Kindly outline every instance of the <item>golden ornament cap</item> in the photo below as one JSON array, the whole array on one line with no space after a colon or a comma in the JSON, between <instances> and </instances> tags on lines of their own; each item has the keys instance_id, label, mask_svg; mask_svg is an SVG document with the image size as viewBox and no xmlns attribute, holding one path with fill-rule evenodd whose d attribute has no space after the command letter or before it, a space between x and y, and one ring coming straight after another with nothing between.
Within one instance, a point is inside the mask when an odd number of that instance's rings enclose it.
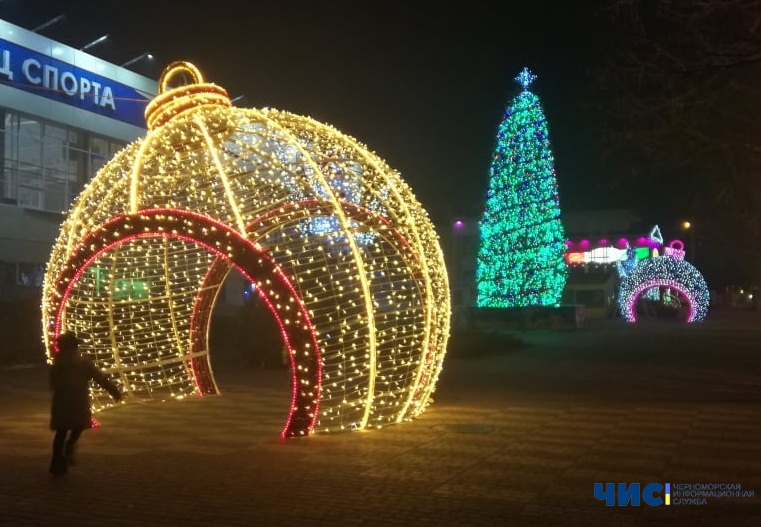
<instances>
[{"instance_id":1,"label":"golden ornament cap","mask_svg":"<svg viewBox=\"0 0 761 527\"><path fill-rule=\"evenodd\" d=\"M159 93L147 106L144 114L149 131L161 126L176 116L188 110L205 105L231 107L232 103L225 89L215 84L204 83L202 74L193 64L183 61L178 61L172 63L165 68L159 80ZM188 74L193 78L193 83L171 88L169 83L172 78L181 74Z\"/></svg>"}]
</instances>

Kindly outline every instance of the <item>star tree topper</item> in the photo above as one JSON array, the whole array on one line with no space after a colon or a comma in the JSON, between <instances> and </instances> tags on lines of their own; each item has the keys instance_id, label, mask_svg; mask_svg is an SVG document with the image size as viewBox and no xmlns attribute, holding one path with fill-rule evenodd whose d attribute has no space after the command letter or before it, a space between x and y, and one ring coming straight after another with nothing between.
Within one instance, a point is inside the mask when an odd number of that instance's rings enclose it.
<instances>
[{"instance_id":1,"label":"star tree topper","mask_svg":"<svg viewBox=\"0 0 761 527\"><path fill-rule=\"evenodd\" d=\"M528 87L537 77L525 66L520 73L514 78L523 88L524 92L528 90Z\"/></svg>"}]
</instances>

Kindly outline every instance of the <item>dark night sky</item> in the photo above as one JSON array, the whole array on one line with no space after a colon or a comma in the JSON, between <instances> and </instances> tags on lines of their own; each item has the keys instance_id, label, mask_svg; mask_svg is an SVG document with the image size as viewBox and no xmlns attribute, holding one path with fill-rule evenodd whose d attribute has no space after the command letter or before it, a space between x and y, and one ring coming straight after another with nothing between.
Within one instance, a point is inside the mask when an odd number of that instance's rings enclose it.
<instances>
[{"instance_id":1,"label":"dark night sky","mask_svg":"<svg viewBox=\"0 0 761 527\"><path fill-rule=\"evenodd\" d=\"M276 108L308 116L332 125L363 143L397 169L435 219L480 208L485 195L496 131L505 109L520 87L512 79L526 65L539 77L531 87L543 103L555 159L563 209L616 207L615 203L601 202L591 191L604 176L594 148L584 137L585 126L577 108L590 51L600 48L593 28L593 8L556 0L504 1L492 8L479 1L447 7L438 2L301 2L219 1L200 3L183 0L124 1L120 0L79 1L7 0L0 2L0 19L31 29L62 13L68 18L40 33L77 48L108 32L112 40L92 48L92 54L119 64L147 51L157 56L154 66L141 61L131 69L156 79L165 65L176 60L189 60L203 72L206 81L225 87L231 97L246 96L242 106Z\"/></svg>"}]
</instances>

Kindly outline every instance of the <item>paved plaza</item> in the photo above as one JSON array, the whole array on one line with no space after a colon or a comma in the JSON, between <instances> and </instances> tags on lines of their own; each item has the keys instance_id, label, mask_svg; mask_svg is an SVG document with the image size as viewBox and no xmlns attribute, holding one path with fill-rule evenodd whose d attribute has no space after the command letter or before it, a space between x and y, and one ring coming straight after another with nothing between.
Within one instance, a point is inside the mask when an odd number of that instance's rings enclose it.
<instances>
[{"instance_id":1,"label":"paved plaza","mask_svg":"<svg viewBox=\"0 0 761 527\"><path fill-rule=\"evenodd\" d=\"M540 330L517 333L526 346L474 358L447 358L431 408L417 420L376 430L284 440L279 438L290 399L286 370L246 368L231 362L215 365L221 396L119 407L96 414L102 426L82 435L78 463L64 476L54 478L47 472L52 434L47 427L49 398L44 365L0 369L0 525L19 526L496 526L709 526L758 527L761 523L761 326L747 313L714 313L703 324L686 326L662 321L634 326L616 322L592 323L577 331ZM754 493L753 497L707 497L704 504L679 504L675 495L670 506L609 506L594 497L594 483L670 484L673 492L680 484L733 485Z\"/></svg>"}]
</instances>

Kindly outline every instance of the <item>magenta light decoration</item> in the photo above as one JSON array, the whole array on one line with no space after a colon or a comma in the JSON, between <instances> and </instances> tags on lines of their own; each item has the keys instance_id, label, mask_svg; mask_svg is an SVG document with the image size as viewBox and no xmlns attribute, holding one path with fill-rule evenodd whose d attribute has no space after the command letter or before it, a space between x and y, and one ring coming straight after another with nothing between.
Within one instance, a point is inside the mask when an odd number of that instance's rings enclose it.
<instances>
[{"instance_id":1,"label":"magenta light decoration","mask_svg":"<svg viewBox=\"0 0 761 527\"><path fill-rule=\"evenodd\" d=\"M623 276L619 290L619 310L628 322L636 322L637 318L636 311L637 302L644 293L654 287L670 287L682 294L689 304L689 311L686 322L701 322L707 314L710 301L710 293L706 283L701 273L687 261L665 256L660 256L641 260L627 275Z\"/></svg>"}]
</instances>

